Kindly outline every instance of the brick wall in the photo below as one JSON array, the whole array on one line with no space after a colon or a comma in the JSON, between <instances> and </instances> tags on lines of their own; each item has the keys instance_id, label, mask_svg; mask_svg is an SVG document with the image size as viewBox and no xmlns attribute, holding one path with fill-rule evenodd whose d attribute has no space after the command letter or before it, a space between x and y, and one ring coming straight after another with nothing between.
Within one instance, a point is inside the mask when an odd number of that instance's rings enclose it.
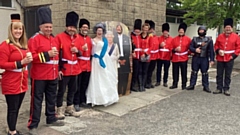
<instances>
[{"instance_id":1,"label":"brick wall","mask_svg":"<svg viewBox=\"0 0 240 135\"><path fill-rule=\"evenodd\" d=\"M23 4L28 7L34 6L45 5L51 4L52 16L54 27L53 33L56 34L64 30L65 24L65 19L66 13L70 11L74 11L79 14L80 18L85 18L89 20L91 24L91 29L97 22L102 21L118 21L122 22L128 26L132 31L134 20L139 18L143 20L148 19L155 21L156 25L156 30L158 35L160 34L161 24L165 22L166 0L37 0L39 1L33 0L25 0Z\"/></svg>"}]
</instances>

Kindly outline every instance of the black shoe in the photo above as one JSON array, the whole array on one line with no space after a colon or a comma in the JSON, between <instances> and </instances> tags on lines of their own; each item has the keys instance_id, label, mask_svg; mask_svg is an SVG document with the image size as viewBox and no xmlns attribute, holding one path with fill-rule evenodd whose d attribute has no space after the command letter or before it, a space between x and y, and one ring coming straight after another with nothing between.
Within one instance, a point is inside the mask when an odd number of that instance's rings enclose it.
<instances>
[{"instance_id":1,"label":"black shoe","mask_svg":"<svg viewBox=\"0 0 240 135\"><path fill-rule=\"evenodd\" d=\"M148 84L144 86L146 87L144 88L150 89L152 87L150 86L152 85Z\"/></svg>"},{"instance_id":2,"label":"black shoe","mask_svg":"<svg viewBox=\"0 0 240 135\"><path fill-rule=\"evenodd\" d=\"M62 121L58 120L56 121L51 123L47 123L47 126L64 126L66 124Z\"/></svg>"},{"instance_id":3,"label":"black shoe","mask_svg":"<svg viewBox=\"0 0 240 135\"><path fill-rule=\"evenodd\" d=\"M80 111L80 109L79 105L74 105L75 111L78 112Z\"/></svg>"},{"instance_id":4,"label":"black shoe","mask_svg":"<svg viewBox=\"0 0 240 135\"><path fill-rule=\"evenodd\" d=\"M170 86L169 89L176 89L178 87L176 86L172 85L174 86Z\"/></svg>"},{"instance_id":5,"label":"black shoe","mask_svg":"<svg viewBox=\"0 0 240 135\"><path fill-rule=\"evenodd\" d=\"M210 93L211 93L211 89L210 91L209 87L205 87L204 86L203 91Z\"/></svg>"},{"instance_id":6,"label":"black shoe","mask_svg":"<svg viewBox=\"0 0 240 135\"><path fill-rule=\"evenodd\" d=\"M151 88L154 88L154 85L151 85Z\"/></svg>"},{"instance_id":7,"label":"black shoe","mask_svg":"<svg viewBox=\"0 0 240 135\"><path fill-rule=\"evenodd\" d=\"M164 87L168 87L168 84L166 83L163 84Z\"/></svg>"},{"instance_id":8,"label":"black shoe","mask_svg":"<svg viewBox=\"0 0 240 135\"><path fill-rule=\"evenodd\" d=\"M186 86L182 86L182 90L186 90Z\"/></svg>"},{"instance_id":9,"label":"black shoe","mask_svg":"<svg viewBox=\"0 0 240 135\"><path fill-rule=\"evenodd\" d=\"M229 96L230 96L230 91L228 90L227 89L224 93L224 95Z\"/></svg>"},{"instance_id":10,"label":"black shoe","mask_svg":"<svg viewBox=\"0 0 240 135\"><path fill-rule=\"evenodd\" d=\"M186 90L194 90L195 87L190 85L190 86L187 87Z\"/></svg>"},{"instance_id":11,"label":"black shoe","mask_svg":"<svg viewBox=\"0 0 240 135\"><path fill-rule=\"evenodd\" d=\"M146 91L144 87L142 86L140 86L140 90L139 91L141 92Z\"/></svg>"},{"instance_id":12,"label":"black shoe","mask_svg":"<svg viewBox=\"0 0 240 135\"><path fill-rule=\"evenodd\" d=\"M139 88L134 87L130 89L132 90L130 91L139 92Z\"/></svg>"},{"instance_id":13,"label":"black shoe","mask_svg":"<svg viewBox=\"0 0 240 135\"><path fill-rule=\"evenodd\" d=\"M91 104L82 103L78 106L85 108L91 108Z\"/></svg>"},{"instance_id":14,"label":"black shoe","mask_svg":"<svg viewBox=\"0 0 240 135\"><path fill-rule=\"evenodd\" d=\"M159 86L160 84L160 82L156 82L155 86Z\"/></svg>"},{"instance_id":15,"label":"black shoe","mask_svg":"<svg viewBox=\"0 0 240 135\"><path fill-rule=\"evenodd\" d=\"M223 92L221 90L215 89L217 90L213 91L213 94L221 94Z\"/></svg>"}]
</instances>

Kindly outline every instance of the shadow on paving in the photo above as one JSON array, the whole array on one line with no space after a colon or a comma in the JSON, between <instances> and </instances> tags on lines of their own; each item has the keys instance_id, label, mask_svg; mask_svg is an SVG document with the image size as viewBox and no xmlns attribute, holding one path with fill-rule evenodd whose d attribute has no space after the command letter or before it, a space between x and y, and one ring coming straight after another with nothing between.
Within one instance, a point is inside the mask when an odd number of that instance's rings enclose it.
<instances>
[{"instance_id":1,"label":"shadow on paving","mask_svg":"<svg viewBox=\"0 0 240 135\"><path fill-rule=\"evenodd\" d=\"M81 122L86 124L88 128L86 128L80 132L73 133L70 135L96 135L94 134L103 135L107 134L112 135L194 135L208 134L225 135L235 135L239 134L240 130L239 125L240 127L239 115L240 107L240 95L239 91L240 84L238 83L240 79L240 74L232 78L231 93L230 98L222 94L218 95L211 94L203 92L201 86L196 87L195 91L185 91L162 100L139 110L134 111L127 114L121 117L117 117L109 114L103 113L97 117L81 117ZM216 87L215 83L210 83L212 91Z\"/></svg>"}]
</instances>

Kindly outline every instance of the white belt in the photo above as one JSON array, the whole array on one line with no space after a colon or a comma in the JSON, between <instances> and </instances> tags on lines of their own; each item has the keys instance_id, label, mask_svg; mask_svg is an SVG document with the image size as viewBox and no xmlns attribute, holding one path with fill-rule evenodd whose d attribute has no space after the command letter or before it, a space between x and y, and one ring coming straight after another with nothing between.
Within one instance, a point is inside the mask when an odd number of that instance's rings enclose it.
<instances>
[{"instance_id":1,"label":"white belt","mask_svg":"<svg viewBox=\"0 0 240 135\"><path fill-rule=\"evenodd\" d=\"M140 48L135 48L134 51L142 51L142 49Z\"/></svg>"},{"instance_id":2,"label":"white belt","mask_svg":"<svg viewBox=\"0 0 240 135\"><path fill-rule=\"evenodd\" d=\"M226 54L234 53L235 51L236 50L231 50L229 51L224 51L225 55Z\"/></svg>"},{"instance_id":3,"label":"white belt","mask_svg":"<svg viewBox=\"0 0 240 135\"><path fill-rule=\"evenodd\" d=\"M169 49L159 49L159 51L165 52L169 52Z\"/></svg>"},{"instance_id":4,"label":"white belt","mask_svg":"<svg viewBox=\"0 0 240 135\"><path fill-rule=\"evenodd\" d=\"M159 52L159 50L152 50L151 53L155 53Z\"/></svg>"},{"instance_id":5,"label":"white belt","mask_svg":"<svg viewBox=\"0 0 240 135\"><path fill-rule=\"evenodd\" d=\"M27 66L25 69L22 68L18 69L14 69L10 71L16 72L20 72L27 71Z\"/></svg>"},{"instance_id":6,"label":"white belt","mask_svg":"<svg viewBox=\"0 0 240 135\"><path fill-rule=\"evenodd\" d=\"M47 62L44 63L47 64L58 64L59 61L57 60L51 60Z\"/></svg>"},{"instance_id":7,"label":"white belt","mask_svg":"<svg viewBox=\"0 0 240 135\"><path fill-rule=\"evenodd\" d=\"M144 52L146 52L150 49L144 49Z\"/></svg>"},{"instance_id":8,"label":"white belt","mask_svg":"<svg viewBox=\"0 0 240 135\"><path fill-rule=\"evenodd\" d=\"M87 61L90 60L90 57L86 57L80 56L82 57L78 57L78 59L85 60Z\"/></svg>"},{"instance_id":9,"label":"white belt","mask_svg":"<svg viewBox=\"0 0 240 135\"><path fill-rule=\"evenodd\" d=\"M176 55L180 55L179 56L188 54L188 51L181 53L175 53Z\"/></svg>"},{"instance_id":10,"label":"white belt","mask_svg":"<svg viewBox=\"0 0 240 135\"><path fill-rule=\"evenodd\" d=\"M62 58L62 61L67 61L68 64L73 65L77 64L78 61L77 60L73 61Z\"/></svg>"}]
</instances>

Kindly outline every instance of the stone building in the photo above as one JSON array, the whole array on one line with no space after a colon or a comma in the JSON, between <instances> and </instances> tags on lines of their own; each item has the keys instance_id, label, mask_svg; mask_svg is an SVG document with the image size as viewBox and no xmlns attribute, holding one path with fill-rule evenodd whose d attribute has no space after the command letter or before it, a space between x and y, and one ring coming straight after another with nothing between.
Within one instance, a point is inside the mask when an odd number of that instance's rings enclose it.
<instances>
[{"instance_id":1,"label":"stone building","mask_svg":"<svg viewBox=\"0 0 240 135\"><path fill-rule=\"evenodd\" d=\"M27 28L28 36L31 36L38 28L36 19L36 11L38 7L49 5L52 10L52 16L54 28L53 33L56 34L64 30L65 26L65 19L66 13L70 11L74 11L78 13L81 18L85 18L89 20L91 24L91 30L95 24L100 21L119 21L127 25L132 31L134 20L139 18L143 20L148 19L155 20L157 33L160 34L161 28L161 24L165 21L166 15L165 17L166 7L166 0L19 0L22 6L25 19L25 24Z\"/></svg>"}]
</instances>

